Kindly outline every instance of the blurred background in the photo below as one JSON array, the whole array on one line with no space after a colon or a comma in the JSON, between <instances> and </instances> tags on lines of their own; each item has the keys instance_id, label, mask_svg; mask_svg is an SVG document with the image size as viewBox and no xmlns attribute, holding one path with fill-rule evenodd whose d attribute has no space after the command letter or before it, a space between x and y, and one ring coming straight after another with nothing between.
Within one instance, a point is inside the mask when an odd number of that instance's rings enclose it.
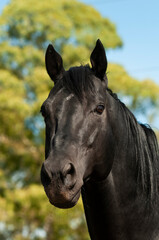
<instances>
[{"instance_id":1,"label":"blurred background","mask_svg":"<svg viewBox=\"0 0 159 240\"><path fill-rule=\"evenodd\" d=\"M105 47L109 63L108 72L109 86L133 112L139 121L150 124L159 137L159 124L159 34L158 27L159 17L158 13L159 5L158 0L147 1L143 0L83 0L79 1L73 0L51 0L47 1L41 0L0 0L0 240L38 240L42 239L51 240L88 240L89 238L86 226L81 199L73 209L67 210L57 209L50 205L48 200L40 183L40 168L44 158L44 125L43 120L39 113L41 105L46 98L53 85L46 73L45 68L44 58L47 45L51 42L63 57L65 68L75 65L88 64L90 54L95 45L96 40L100 38Z\"/></svg>"}]
</instances>

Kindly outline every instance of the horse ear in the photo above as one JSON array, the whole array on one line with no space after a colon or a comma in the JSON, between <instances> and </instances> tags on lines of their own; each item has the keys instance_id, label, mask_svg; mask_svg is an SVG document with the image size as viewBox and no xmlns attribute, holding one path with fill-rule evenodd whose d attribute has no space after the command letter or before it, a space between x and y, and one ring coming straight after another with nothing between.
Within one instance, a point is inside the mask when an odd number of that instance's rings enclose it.
<instances>
[{"instance_id":1,"label":"horse ear","mask_svg":"<svg viewBox=\"0 0 159 240\"><path fill-rule=\"evenodd\" d=\"M94 49L91 54L90 59L93 71L95 72L96 76L100 78L101 79L103 79L104 76L107 68L107 60L104 47L103 46L102 42L98 39L96 43L96 45Z\"/></svg>"},{"instance_id":2,"label":"horse ear","mask_svg":"<svg viewBox=\"0 0 159 240\"><path fill-rule=\"evenodd\" d=\"M50 77L54 82L55 83L56 83L58 78L62 73L63 75L64 70L63 66L63 62L62 58L59 53L56 52L54 48L50 43L46 51L45 60L46 69Z\"/></svg>"}]
</instances>

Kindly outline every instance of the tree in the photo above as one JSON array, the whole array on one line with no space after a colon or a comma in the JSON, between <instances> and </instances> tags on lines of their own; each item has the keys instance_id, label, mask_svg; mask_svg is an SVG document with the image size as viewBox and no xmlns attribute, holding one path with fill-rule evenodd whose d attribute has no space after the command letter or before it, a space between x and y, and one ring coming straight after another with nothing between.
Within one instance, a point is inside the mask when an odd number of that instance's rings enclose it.
<instances>
[{"instance_id":1,"label":"tree","mask_svg":"<svg viewBox=\"0 0 159 240\"><path fill-rule=\"evenodd\" d=\"M44 156L44 124L39 112L41 104L46 98L53 84L48 78L44 65L44 52L49 42L53 42L56 49L60 52L63 57L65 68L75 65L84 64L89 61L89 56L95 44L97 38L100 38L107 49L111 48L122 47L122 42L116 31L115 25L111 23L108 19L102 17L96 10L91 7L74 0L52 0L48 1L36 0L20 1L22 0L12 0L4 10L0 18L0 33L2 37L0 43L0 110L1 114L0 123L0 190L0 205L1 213L0 220L1 226L0 239L44 239L51 240L58 239L62 240L75 239L89 240L84 220L81 200L78 206L69 211L56 209L49 205L48 201L40 184L40 169ZM119 92L121 96L127 96L129 99L129 106L135 110L140 106L144 109L145 103L149 102L150 106L158 106L158 99L159 87L151 81L144 82L140 82L130 77L121 66L109 64L108 76L110 85L114 91Z\"/></svg>"}]
</instances>

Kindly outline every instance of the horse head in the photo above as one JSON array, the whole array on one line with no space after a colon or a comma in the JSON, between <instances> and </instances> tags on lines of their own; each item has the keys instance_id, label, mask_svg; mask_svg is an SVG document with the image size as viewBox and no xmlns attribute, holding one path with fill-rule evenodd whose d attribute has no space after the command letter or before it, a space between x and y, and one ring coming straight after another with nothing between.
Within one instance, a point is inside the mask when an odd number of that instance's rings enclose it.
<instances>
[{"instance_id":1,"label":"horse head","mask_svg":"<svg viewBox=\"0 0 159 240\"><path fill-rule=\"evenodd\" d=\"M62 57L57 53L52 45L49 45L46 54L46 68L50 77L54 82L54 86L50 92L48 97L42 105L41 112L44 118L46 127L45 160L41 169L41 180L47 195L51 203L56 206L62 208L66 208L73 207L78 201L83 184L87 181L92 180L99 181L106 178L111 169L112 161L113 136L109 124L109 118L107 112L107 78L105 73L107 68L107 61L104 48L99 39L90 57L91 67L87 66L73 67L66 71L64 70Z\"/></svg>"}]
</instances>

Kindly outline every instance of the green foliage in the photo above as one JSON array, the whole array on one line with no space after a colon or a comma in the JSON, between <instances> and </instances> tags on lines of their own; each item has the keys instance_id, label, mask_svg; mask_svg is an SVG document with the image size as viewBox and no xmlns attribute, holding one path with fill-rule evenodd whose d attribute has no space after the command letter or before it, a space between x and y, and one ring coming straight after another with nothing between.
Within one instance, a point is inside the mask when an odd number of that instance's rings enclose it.
<instances>
[{"instance_id":1,"label":"green foliage","mask_svg":"<svg viewBox=\"0 0 159 240\"><path fill-rule=\"evenodd\" d=\"M83 212L83 208L81 198L78 205L79 206L74 207L74 210L71 209L67 210L61 210L54 207L49 204L46 196L41 186L33 184L27 187L20 189L8 190L5 194L5 199L2 197L0 197L1 210L0 222L5 222L5 232L3 236L9 235L14 236L14 240L33 239L40 239L40 233L41 231L45 240L45 231L47 231L47 239L57 239L66 240L70 239L85 240L89 240L85 224Z\"/></svg>"},{"instance_id":2,"label":"green foliage","mask_svg":"<svg viewBox=\"0 0 159 240\"><path fill-rule=\"evenodd\" d=\"M40 184L40 169L44 156L44 124L39 112L41 104L46 98L53 84L49 79L46 73L44 63L44 52L49 42L52 42L57 50L62 54L65 66L67 68L73 65L78 65L88 63L90 53L94 46L97 38L100 38L106 48L114 48L122 46L122 42L116 31L115 25L107 19L102 17L96 10L89 6L74 0L52 0L48 1L38 0L29 0L25 1L17 0L12 0L6 7L0 17L0 108L1 115L0 122L0 209L0 239L4 239L27 240L31 239L64 240L87 240L89 239L84 219L81 199L77 206L69 210L59 210L50 205ZM151 81L147 80L140 82L130 77L120 65L110 64L108 70L109 86L115 91L120 93L121 97L126 96L129 100L128 104L134 110L138 109L143 110L148 102L150 107L156 109L158 102L159 87Z\"/></svg>"},{"instance_id":3,"label":"green foliage","mask_svg":"<svg viewBox=\"0 0 159 240\"><path fill-rule=\"evenodd\" d=\"M123 96L129 98L128 104L128 107L135 111L139 111L145 114L151 109L151 111L153 107L156 112L158 111L159 103L159 97L158 99L159 93L159 86L149 79L146 79L142 81L137 81L139 80L135 79L128 75L122 66L114 64L109 64L108 72L109 86L114 92L118 93L121 97Z\"/></svg>"},{"instance_id":4,"label":"green foliage","mask_svg":"<svg viewBox=\"0 0 159 240\"><path fill-rule=\"evenodd\" d=\"M7 31L5 33L4 38L12 40L12 39L16 39L18 45L23 46L29 44L41 49L47 41L53 41L56 47L61 49L63 45L70 41L75 43L76 46L81 45L91 48L93 47L96 40L96 36L100 37L106 47L111 48L122 45L122 43L116 32L115 26L108 19L104 18L94 9L86 5L75 0L60 0L62 1L55 0L45 1L41 0L37 1L27 0L29 1L12 0L10 4L6 8L3 13L0 24L7 27Z\"/></svg>"}]
</instances>

